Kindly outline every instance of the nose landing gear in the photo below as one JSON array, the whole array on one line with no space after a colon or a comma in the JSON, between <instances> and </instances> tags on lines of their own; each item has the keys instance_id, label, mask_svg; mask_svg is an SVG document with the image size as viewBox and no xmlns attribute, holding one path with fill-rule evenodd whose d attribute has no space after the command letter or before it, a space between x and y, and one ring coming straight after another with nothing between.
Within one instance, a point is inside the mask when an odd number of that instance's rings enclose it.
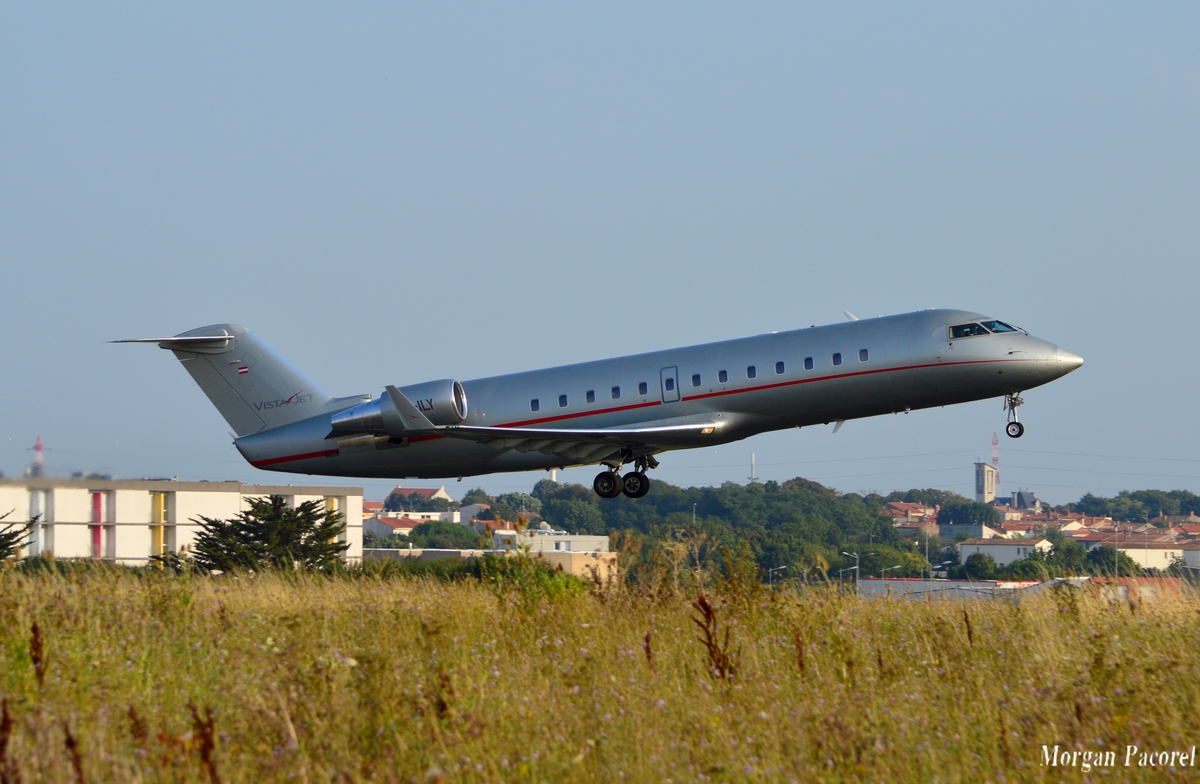
<instances>
[{"instance_id":1,"label":"nose landing gear","mask_svg":"<svg viewBox=\"0 0 1200 784\"><path fill-rule=\"evenodd\" d=\"M650 482L645 471L658 467L659 463L652 455L644 455L633 460L635 469L622 477L619 473L619 466L610 465L608 470L602 472L595 477L593 484L594 491L602 498L615 498L623 493L629 498L640 498L646 495L650 488Z\"/></svg>"},{"instance_id":2,"label":"nose landing gear","mask_svg":"<svg viewBox=\"0 0 1200 784\"><path fill-rule=\"evenodd\" d=\"M1017 408L1024 402L1018 393L1012 393L1005 396L1004 408L1008 413L1008 423L1005 429L1007 435L1012 438L1020 438L1024 433L1025 427L1018 421Z\"/></svg>"}]
</instances>

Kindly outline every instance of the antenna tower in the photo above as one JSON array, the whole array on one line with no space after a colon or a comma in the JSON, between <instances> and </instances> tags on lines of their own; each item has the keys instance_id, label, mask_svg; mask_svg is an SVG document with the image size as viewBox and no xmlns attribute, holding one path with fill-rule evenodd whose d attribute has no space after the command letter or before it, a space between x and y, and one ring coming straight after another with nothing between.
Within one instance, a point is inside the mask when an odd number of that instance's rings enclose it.
<instances>
[{"instance_id":1,"label":"antenna tower","mask_svg":"<svg viewBox=\"0 0 1200 784\"><path fill-rule=\"evenodd\" d=\"M992 442L992 465L996 472L995 479L995 486L997 495L999 495L1000 479L999 467L1000 467L998 434L994 431Z\"/></svg>"},{"instance_id":2,"label":"antenna tower","mask_svg":"<svg viewBox=\"0 0 1200 784\"><path fill-rule=\"evenodd\" d=\"M749 479L752 484L757 482L755 459L755 453L752 453L751 458L751 474Z\"/></svg>"},{"instance_id":3,"label":"antenna tower","mask_svg":"<svg viewBox=\"0 0 1200 784\"><path fill-rule=\"evenodd\" d=\"M42 440L39 435L33 448L34 455L32 463L27 470L27 476L32 477L42 477L44 474L44 449Z\"/></svg>"}]
</instances>

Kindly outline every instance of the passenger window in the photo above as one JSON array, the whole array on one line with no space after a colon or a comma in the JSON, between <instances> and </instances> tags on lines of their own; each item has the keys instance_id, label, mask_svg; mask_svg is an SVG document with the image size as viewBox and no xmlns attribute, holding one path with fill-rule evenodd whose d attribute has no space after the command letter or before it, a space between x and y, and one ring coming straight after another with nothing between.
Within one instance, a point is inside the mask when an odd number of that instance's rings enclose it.
<instances>
[{"instance_id":1,"label":"passenger window","mask_svg":"<svg viewBox=\"0 0 1200 784\"><path fill-rule=\"evenodd\" d=\"M701 386L701 374L693 374L692 379L692 386L697 387Z\"/></svg>"},{"instance_id":2,"label":"passenger window","mask_svg":"<svg viewBox=\"0 0 1200 784\"><path fill-rule=\"evenodd\" d=\"M860 349L859 354L859 358L860 362L864 362L868 361L868 350L864 348L865 349Z\"/></svg>"},{"instance_id":3,"label":"passenger window","mask_svg":"<svg viewBox=\"0 0 1200 784\"><path fill-rule=\"evenodd\" d=\"M812 357L806 357L804 361L804 368L807 372L813 370L814 366L814 361Z\"/></svg>"},{"instance_id":4,"label":"passenger window","mask_svg":"<svg viewBox=\"0 0 1200 784\"><path fill-rule=\"evenodd\" d=\"M646 395L648 391L648 386L647 382L640 382L638 387L638 391L640 395Z\"/></svg>"},{"instance_id":5,"label":"passenger window","mask_svg":"<svg viewBox=\"0 0 1200 784\"><path fill-rule=\"evenodd\" d=\"M785 364L782 360L775 363L775 370L776 374L783 374L785 371Z\"/></svg>"},{"instance_id":6,"label":"passenger window","mask_svg":"<svg viewBox=\"0 0 1200 784\"><path fill-rule=\"evenodd\" d=\"M746 371L747 375L747 378L752 379L756 378L757 372L755 366L748 366Z\"/></svg>"},{"instance_id":7,"label":"passenger window","mask_svg":"<svg viewBox=\"0 0 1200 784\"><path fill-rule=\"evenodd\" d=\"M982 326L994 333L998 333L1015 332L1019 330L1003 322L993 320L981 322Z\"/></svg>"},{"instance_id":8,"label":"passenger window","mask_svg":"<svg viewBox=\"0 0 1200 784\"><path fill-rule=\"evenodd\" d=\"M720 370L718 376L719 382L723 384L728 382L728 374L726 370Z\"/></svg>"},{"instance_id":9,"label":"passenger window","mask_svg":"<svg viewBox=\"0 0 1200 784\"><path fill-rule=\"evenodd\" d=\"M595 403L596 397L594 390L588 390L586 393L586 399L588 403Z\"/></svg>"},{"instance_id":10,"label":"passenger window","mask_svg":"<svg viewBox=\"0 0 1200 784\"><path fill-rule=\"evenodd\" d=\"M665 387L666 391L674 391L675 387L675 378L666 378L665 381Z\"/></svg>"},{"instance_id":11,"label":"passenger window","mask_svg":"<svg viewBox=\"0 0 1200 784\"><path fill-rule=\"evenodd\" d=\"M980 324L973 323L951 326L949 329L951 339L965 338L989 334L987 330Z\"/></svg>"},{"instance_id":12,"label":"passenger window","mask_svg":"<svg viewBox=\"0 0 1200 784\"><path fill-rule=\"evenodd\" d=\"M568 404L568 396L564 394L559 396L558 402L560 407L566 407Z\"/></svg>"},{"instance_id":13,"label":"passenger window","mask_svg":"<svg viewBox=\"0 0 1200 784\"><path fill-rule=\"evenodd\" d=\"M540 403L538 399L532 399L530 405L530 411L536 412L540 410Z\"/></svg>"},{"instance_id":14,"label":"passenger window","mask_svg":"<svg viewBox=\"0 0 1200 784\"><path fill-rule=\"evenodd\" d=\"M840 366L842 363L842 357L841 352L832 354L832 364L835 366Z\"/></svg>"},{"instance_id":15,"label":"passenger window","mask_svg":"<svg viewBox=\"0 0 1200 784\"><path fill-rule=\"evenodd\" d=\"M611 390L611 397L615 400L620 398L621 394L620 387L615 385Z\"/></svg>"}]
</instances>

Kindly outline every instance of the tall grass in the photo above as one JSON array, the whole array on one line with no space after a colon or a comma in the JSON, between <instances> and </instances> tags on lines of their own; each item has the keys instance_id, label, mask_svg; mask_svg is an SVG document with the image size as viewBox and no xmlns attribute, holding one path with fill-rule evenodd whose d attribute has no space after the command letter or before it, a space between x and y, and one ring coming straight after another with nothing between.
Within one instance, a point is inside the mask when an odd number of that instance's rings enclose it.
<instances>
[{"instance_id":1,"label":"tall grass","mask_svg":"<svg viewBox=\"0 0 1200 784\"><path fill-rule=\"evenodd\" d=\"M0 775L3 781L688 781L762 780L844 781L1033 781L1080 772L1042 767L1042 745L1095 750L1182 749L1200 742L1200 603L1185 598L1144 605L1107 603L1079 594L1050 594L1020 603L859 600L827 589L774 593L732 582L699 596L646 595L623 589L560 590L535 580L442 580L372 574L203 578L166 572L99 569L9 571L0 576ZM1117 777L1162 780L1162 771L1120 768Z\"/></svg>"}]
</instances>

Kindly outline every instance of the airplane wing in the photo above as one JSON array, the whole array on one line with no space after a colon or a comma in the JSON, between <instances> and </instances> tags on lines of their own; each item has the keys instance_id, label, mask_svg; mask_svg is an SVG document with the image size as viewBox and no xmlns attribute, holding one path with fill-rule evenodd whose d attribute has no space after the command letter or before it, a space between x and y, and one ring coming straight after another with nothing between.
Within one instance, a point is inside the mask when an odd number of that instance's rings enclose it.
<instances>
[{"instance_id":1,"label":"airplane wing","mask_svg":"<svg viewBox=\"0 0 1200 784\"><path fill-rule=\"evenodd\" d=\"M628 428L584 429L524 428L465 426L447 426L436 429L437 434L445 437L469 439L500 449L514 449L521 452L539 452L556 455L578 462L597 462L626 450L644 451L694 444L693 436L715 432L717 425L712 422L696 422L683 424Z\"/></svg>"},{"instance_id":2,"label":"airplane wing","mask_svg":"<svg viewBox=\"0 0 1200 784\"><path fill-rule=\"evenodd\" d=\"M717 422L707 420L666 423L650 423L637 427L574 429L453 425L435 426L395 386L385 388L396 412L391 416L385 415L385 421L392 426L390 433L401 428L405 437L438 436L471 440L500 449L514 449L521 452L537 451L581 462L596 462L627 449L641 450L694 445L694 436L714 433L720 427Z\"/></svg>"}]
</instances>

